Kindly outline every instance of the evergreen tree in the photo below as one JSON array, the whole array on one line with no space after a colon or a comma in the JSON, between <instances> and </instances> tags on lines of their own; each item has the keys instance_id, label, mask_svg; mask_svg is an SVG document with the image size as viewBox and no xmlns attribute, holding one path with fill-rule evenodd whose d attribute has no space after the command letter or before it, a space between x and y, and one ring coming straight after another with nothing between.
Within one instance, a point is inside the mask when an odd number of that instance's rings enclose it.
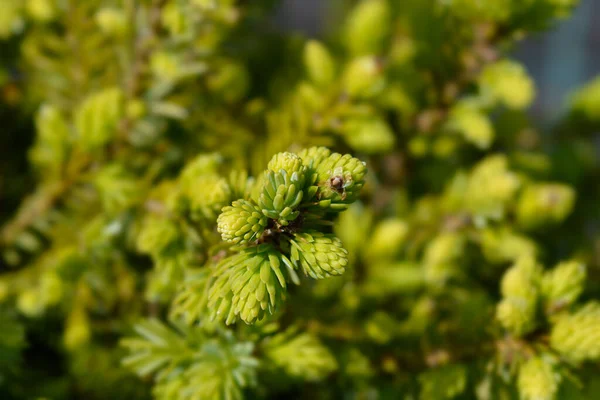
<instances>
[{"instance_id":1,"label":"evergreen tree","mask_svg":"<svg viewBox=\"0 0 600 400\"><path fill-rule=\"evenodd\" d=\"M277 398L547 400L600 398L600 199L596 133L600 127L600 80L591 82L567 99L564 117L545 133L527 113L537 90L525 67L509 57L515 42L530 34L548 29L574 9L576 0L347 0L322 41L274 31L268 22L276 1L194 0L6 0L0 1L0 114L12 135L34 126L35 136L26 153L30 170L23 172L21 153L6 143L1 150L6 204L20 204L9 217L3 210L0 237L0 398L5 399L247 399Z\"/></svg>"}]
</instances>

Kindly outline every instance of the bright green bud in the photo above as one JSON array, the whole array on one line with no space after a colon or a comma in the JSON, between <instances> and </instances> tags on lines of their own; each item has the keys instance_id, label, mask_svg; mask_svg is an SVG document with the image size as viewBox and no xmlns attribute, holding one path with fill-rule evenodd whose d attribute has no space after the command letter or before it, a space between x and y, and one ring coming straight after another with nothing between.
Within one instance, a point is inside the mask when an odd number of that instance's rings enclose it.
<instances>
[{"instance_id":1,"label":"bright green bud","mask_svg":"<svg viewBox=\"0 0 600 400\"><path fill-rule=\"evenodd\" d=\"M318 187L317 198L326 208L328 207L333 211L340 211L346 208L348 204L353 202L357 199L358 195L364 184L364 178L367 171L366 164L358 159L348 154L342 155L338 153L333 153L314 166L316 173L316 180Z\"/></svg>"},{"instance_id":2,"label":"bright green bud","mask_svg":"<svg viewBox=\"0 0 600 400\"><path fill-rule=\"evenodd\" d=\"M343 248L341 241L336 237L331 234L325 234L315 231L303 233L296 233L291 241L291 260L297 267L301 267L305 274L315 279L322 279L331 276L342 275L348 262L347 255L347 250Z\"/></svg>"},{"instance_id":3,"label":"bright green bud","mask_svg":"<svg viewBox=\"0 0 600 400\"><path fill-rule=\"evenodd\" d=\"M359 3L352 11L348 18L344 31L345 44L352 55L357 56L379 53L386 37L390 34L391 23L390 19L391 11L386 0L367 0Z\"/></svg>"},{"instance_id":4,"label":"bright green bud","mask_svg":"<svg viewBox=\"0 0 600 400\"><path fill-rule=\"evenodd\" d=\"M518 388L521 400L555 400L561 379L560 374L556 371L550 362L540 357L533 357L520 366L518 378Z\"/></svg>"},{"instance_id":5,"label":"bright green bud","mask_svg":"<svg viewBox=\"0 0 600 400\"><path fill-rule=\"evenodd\" d=\"M496 312L496 317L502 326L511 333L517 336L521 336L532 331L535 327L535 319L536 303L535 298L509 297L504 299L498 304Z\"/></svg>"},{"instance_id":6,"label":"bright green bud","mask_svg":"<svg viewBox=\"0 0 600 400\"><path fill-rule=\"evenodd\" d=\"M386 122L381 118L365 118L352 120L348 122L344 129L344 136L347 142L353 149L369 154L381 153L391 151L394 147L396 140L393 132Z\"/></svg>"},{"instance_id":7,"label":"bright green bud","mask_svg":"<svg viewBox=\"0 0 600 400\"><path fill-rule=\"evenodd\" d=\"M257 206L250 202L245 200L239 200L233 202L231 206L225 207L219 216L217 222L217 228L221 235L224 241L230 242L236 244L245 244L257 240L262 234L267 224L267 219L262 213L261 209Z\"/></svg>"},{"instance_id":8,"label":"bright green bud","mask_svg":"<svg viewBox=\"0 0 600 400\"><path fill-rule=\"evenodd\" d=\"M458 133L463 136L465 140L475 145L480 149L488 149L492 144L494 137L494 131L491 122L487 115L472 106L458 103L450 112L447 128Z\"/></svg>"},{"instance_id":9,"label":"bright green bud","mask_svg":"<svg viewBox=\"0 0 600 400\"><path fill-rule=\"evenodd\" d=\"M536 263L535 258L527 256L519 259L503 276L501 284L501 292L504 297L510 297L535 298L538 293L538 289L541 278L542 270L540 265Z\"/></svg>"},{"instance_id":10,"label":"bright green bud","mask_svg":"<svg viewBox=\"0 0 600 400\"><path fill-rule=\"evenodd\" d=\"M336 360L328 349L320 342L318 338L308 333L304 333L296 334L296 330L292 328L285 331L265 340L263 347L264 353L271 363L277 367L283 369L287 375L307 381L314 382L325 380L333 372L337 370L338 366Z\"/></svg>"},{"instance_id":11,"label":"bright green bud","mask_svg":"<svg viewBox=\"0 0 600 400\"><path fill-rule=\"evenodd\" d=\"M265 185L259 199L259 205L264 215L270 218L278 221L278 223L285 226L298 217L299 213L296 209L302 200L303 194L301 189L302 183L298 181L288 178L285 172L278 173L269 170L266 174Z\"/></svg>"},{"instance_id":12,"label":"bright green bud","mask_svg":"<svg viewBox=\"0 0 600 400\"><path fill-rule=\"evenodd\" d=\"M552 270L547 272L542 279L541 292L547 303L548 311L554 311L570 305L578 299L584 288L586 277L586 267L581 263L576 261L562 262Z\"/></svg>"},{"instance_id":13,"label":"bright green bud","mask_svg":"<svg viewBox=\"0 0 600 400\"><path fill-rule=\"evenodd\" d=\"M117 37L123 37L127 33L128 27L127 19L123 10L112 8L102 8L96 13L95 18L97 24L104 33Z\"/></svg>"},{"instance_id":14,"label":"bright green bud","mask_svg":"<svg viewBox=\"0 0 600 400\"><path fill-rule=\"evenodd\" d=\"M558 320L552 329L550 340L550 345L566 359L574 363L579 363L586 360L595 361L600 360L600 304L595 302L590 302L576 312L572 314L564 316Z\"/></svg>"},{"instance_id":15,"label":"bright green bud","mask_svg":"<svg viewBox=\"0 0 600 400\"><path fill-rule=\"evenodd\" d=\"M303 150L298 153L299 157L303 160L303 164L308 168L311 174L315 171L318 165L330 156L331 152L328 148L324 147L311 147ZM315 182L311 180L311 183Z\"/></svg>"},{"instance_id":16,"label":"bright green bud","mask_svg":"<svg viewBox=\"0 0 600 400\"><path fill-rule=\"evenodd\" d=\"M526 228L531 229L551 223L558 223L562 221L569 215L573 208L575 200L575 191L569 186L561 184L535 184L527 187L520 197L517 207L517 216L519 224Z\"/></svg>"},{"instance_id":17,"label":"bright green bud","mask_svg":"<svg viewBox=\"0 0 600 400\"><path fill-rule=\"evenodd\" d=\"M374 96L384 88L385 84L385 80L381 63L374 57L366 56L354 60L347 66L343 76L343 87L351 98L366 98Z\"/></svg>"},{"instance_id":18,"label":"bright green bud","mask_svg":"<svg viewBox=\"0 0 600 400\"><path fill-rule=\"evenodd\" d=\"M505 60L501 60L484 68L480 77L480 89L483 96L487 96L503 104L507 107L513 109L522 109L528 107L532 102L535 96L535 87L533 82L522 65L513 61Z\"/></svg>"},{"instance_id":19,"label":"bright green bud","mask_svg":"<svg viewBox=\"0 0 600 400\"><path fill-rule=\"evenodd\" d=\"M302 158L295 154L287 152L279 153L274 155L268 164L268 169L272 171L277 172L283 170L291 174L295 172L300 174L304 172L305 168L303 168L303 162Z\"/></svg>"},{"instance_id":20,"label":"bright green bud","mask_svg":"<svg viewBox=\"0 0 600 400\"><path fill-rule=\"evenodd\" d=\"M246 249L240 253L224 260L218 265L214 274L216 278L209 291L209 299L208 306L213 312L213 318L224 320L229 325L239 318L247 324L251 324L261 319L268 313L273 314L285 296L286 280L281 270L281 264L280 255L269 244Z\"/></svg>"},{"instance_id":21,"label":"bright green bud","mask_svg":"<svg viewBox=\"0 0 600 400\"><path fill-rule=\"evenodd\" d=\"M298 156L291 153L278 153L269 163L269 170L265 171L263 188L258 203L264 215L272 219L276 219L280 225L287 225L298 217L299 211L296 210L302 201L307 168L302 164L302 160Z\"/></svg>"},{"instance_id":22,"label":"bright green bud","mask_svg":"<svg viewBox=\"0 0 600 400\"><path fill-rule=\"evenodd\" d=\"M103 146L116 137L118 124L124 114L124 95L121 89L117 88L109 88L101 91L90 96L80 105L75 114L75 123L79 139L81 146L89 150L96 149Z\"/></svg>"},{"instance_id":23,"label":"bright green bud","mask_svg":"<svg viewBox=\"0 0 600 400\"><path fill-rule=\"evenodd\" d=\"M316 40L311 40L305 45L304 52L304 62L307 73L311 81L317 86L324 87L332 83L335 77L335 62L325 46Z\"/></svg>"}]
</instances>

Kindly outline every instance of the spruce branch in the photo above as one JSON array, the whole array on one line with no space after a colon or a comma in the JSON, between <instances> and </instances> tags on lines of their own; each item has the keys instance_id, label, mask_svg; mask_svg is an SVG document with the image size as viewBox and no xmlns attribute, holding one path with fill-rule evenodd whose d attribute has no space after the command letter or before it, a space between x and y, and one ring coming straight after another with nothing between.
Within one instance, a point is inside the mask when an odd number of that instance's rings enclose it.
<instances>
[{"instance_id":1,"label":"spruce branch","mask_svg":"<svg viewBox=\"0 0 600 400\"><path fill-rule=\"evenodd\" d=\"M239 199L223 209L217 220L217 227L224 241L245 246L240 252L224 259L216 266L210 288L208 305L214 318L223 319L229 325L239 318L249 324L263 318L266 313L273 314L283 301L288 281L300 284L296 271L301 268L306 275L318 279L342 274L347 263L347 251L343 248L340 240L333 235L319 232L304 227L305 218L311 214L304 206L316 207L319 212L311 215L310 219L328 221L327 211L338 212L357 199L359 190L363 187L366 170L364 163L350 156L331 152L325 148L313 148L298 155L291 153L279 153L272 158L264 174L257 202ZM331 184L332 176L346 182L337 187L323 186ZM313 200L315 196L324 199L315 205ZM346 191L350 194L340 195L339 191Z\"/></svg>"}]
</instances>

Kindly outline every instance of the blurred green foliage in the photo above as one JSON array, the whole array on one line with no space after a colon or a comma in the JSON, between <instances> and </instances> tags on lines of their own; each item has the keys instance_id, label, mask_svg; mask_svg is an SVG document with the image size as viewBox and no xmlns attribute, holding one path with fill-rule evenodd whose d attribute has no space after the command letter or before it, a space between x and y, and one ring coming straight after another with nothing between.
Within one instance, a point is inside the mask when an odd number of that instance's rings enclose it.
<instances>
[{"instance_id":1,"label":"blurred green foliage","mask_svg":"<svg viewBox=\"0 0 600 400\"><path fill-rule=\"evenodd\" d=\"M0 118L3 124L0 190L0 399L234 399L291 398L332 399L594 399L600 397L600 201L597 133L600 126L600 87L597 79L565 99L565 113L556 126L544 133L526 112L536 96L535 84L523 66L508 56L517 40L551 27L575 7L575 0L375 0L345 1L323 41L275 32L268 22L276 1L193 0L6 0L0 2Z\"/></svg>"}]
</instances>

